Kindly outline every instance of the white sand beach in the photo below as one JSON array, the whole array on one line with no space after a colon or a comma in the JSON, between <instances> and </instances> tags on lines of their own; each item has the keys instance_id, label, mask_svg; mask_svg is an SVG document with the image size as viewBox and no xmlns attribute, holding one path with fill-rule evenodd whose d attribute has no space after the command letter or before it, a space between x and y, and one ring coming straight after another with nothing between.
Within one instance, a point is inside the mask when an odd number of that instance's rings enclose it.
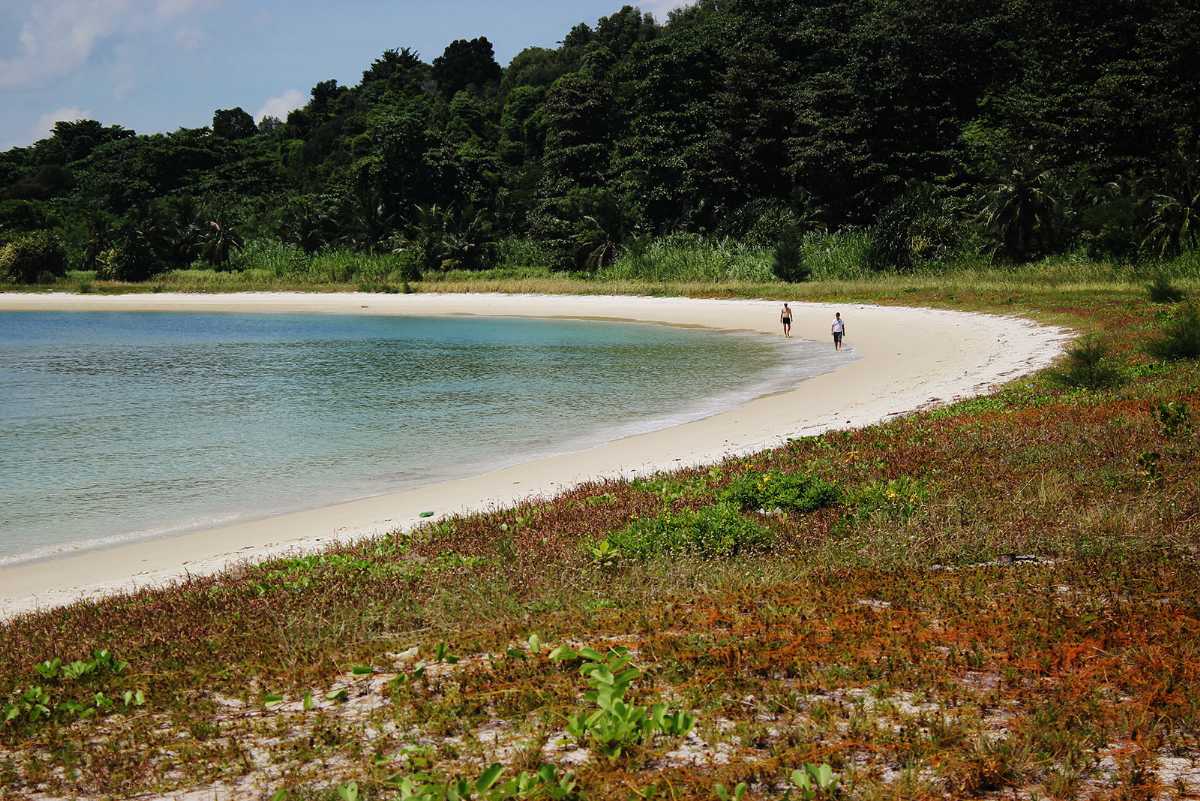
<instances>
[{"instance_id":1,"label":"white sand beach","mask_svg":"<svg viewBox=\"0 0 1200 801\"><path fill-rule=\"evenodd\" d=\"M605 443L583 451L541 458L472 477L438 483L325 507L79 552L0 568L0 617L168 581L190 574L211 574L233 564L412 526L424 511L441 515L504 505L529 496L551 495L585 480L638 474L717 461L724 457L769 448L789 439L833 429L865 426L919 409L987 392L996 385L1044 367L1057 357L1071 333L1018 318L914 308L793 303L793 337L832 344L829 331L834 312L840 310L847 323L847 343L857 356L835 371L800 381L794 389L749 401L737 408L701 420ZM54 294L0 294L0 311L127 311L268 312L430 316L471 315L606 319L778 334L779 301L681 299L614 296L300 294L296 293L248 293L227 295L165 294L102 296ZM64 526L71 510L63 510Z\"/></svg>"}]
</instances>

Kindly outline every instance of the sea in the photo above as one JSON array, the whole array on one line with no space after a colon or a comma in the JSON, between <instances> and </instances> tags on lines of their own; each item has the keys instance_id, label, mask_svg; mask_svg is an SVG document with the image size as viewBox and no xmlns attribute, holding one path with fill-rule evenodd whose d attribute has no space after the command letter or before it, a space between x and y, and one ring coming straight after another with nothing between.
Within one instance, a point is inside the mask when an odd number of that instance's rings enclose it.
<instances>
[{"instance_id":1,"label":"sea","mask_svg":"<svg viewBox=\"0 0 1200 801\"><path fill-rule=\"evenodd\" d=\"M757 335L629 323L511 318L207 313L0 312L0 564L299 510L464 476L702 418L832 369L836 363L829 345Z\"/></svg>"}]
</instances>

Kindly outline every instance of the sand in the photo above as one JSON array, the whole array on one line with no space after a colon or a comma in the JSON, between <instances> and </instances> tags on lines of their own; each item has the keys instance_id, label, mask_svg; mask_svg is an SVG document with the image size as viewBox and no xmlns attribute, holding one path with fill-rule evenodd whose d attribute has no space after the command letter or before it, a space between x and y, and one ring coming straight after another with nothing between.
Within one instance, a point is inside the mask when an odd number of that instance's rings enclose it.
<instances>
[{"instance_id":1,"label":"sand","mask_svg":"<svg viewBox=\"0 0 1200 801\"><path fill-rule=\"evenodd\" d=\"M613 441L578 452L546 457L482 474L329 506L74 553L0 568L0 618L194 575L212 574L239 562L313 548L412 526L425 511L441 515L507 505L526 497L552 495L588 479L634 475L705 463L782 444L788 439L833 429L865 426L920 409L988 392L996 385L1045 367L1058 356L1071 333L1018 318L925 309L858 305L794 304L793 337L831 343L829 332L834 311L840 311L847 322L847 342L857 357L832 372L799 381L795 389L762 397L705 419ZM249 293L221 295L179 294L99 296L55 294L0 294L0 311L167 311L324 313L394 315L474 315L625 320L777 334L780 302L607 296L303 294L299 293Z\"/></svg>"}]
</instances>

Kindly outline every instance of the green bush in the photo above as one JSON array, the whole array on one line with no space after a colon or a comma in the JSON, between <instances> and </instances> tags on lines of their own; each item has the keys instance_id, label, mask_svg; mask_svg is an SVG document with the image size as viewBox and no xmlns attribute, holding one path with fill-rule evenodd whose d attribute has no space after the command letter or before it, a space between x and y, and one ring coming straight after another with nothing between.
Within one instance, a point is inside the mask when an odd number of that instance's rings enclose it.
<instances>
[{"instance_id":1,"label":"green bush","mask_svg":"<svg viewBox=\"0 0 1200 801\"><path fill-rule=\"evenodd\" d=\"M622 556L644 559L663 554L693 554L706 557L725 557L770 546L774 535L766 528L742 515L737 506L727 503L719 503L699 510L667 511L653 518L641 518L609 536L607 544Z\"/></svg>"},{"instance_id":2,"label":"green bush","mask_svg":"<svg viewBox=\"0 0 1200 801\"><path fill-rule=\"evenodd\" d=\"M713 239L686 233L678 233L652 240L636 238L623 248L615 262L600 271L600 278L608 280L635 280L659 282L719 282L732 281L766 283L775 281L771 268L771 250L728 239Z\"/></svg>"},{"instance_id":3,"label":"green bush","mask_svg":"<svg viewBox=\"0 0 1200 801\"><path fill-rule=\"evenodd\" d=\"M1173 285L1168 275L1160 269L1155 274L1152 280L1147 287L1148 296L1153 303L1175 303L1184 299L1185 293L1180 289Z\"/></svg>"},{"instance_id":4,"label":"green bush","mask_svg":"<svg viewBox=\"0 0 1200 801\"><path fill-rule=\"evenodd\" d=\"M1163 360L1200 359L1200 309L1192 302L1188 302L1180 310L1165 326L1162 335L1150 342L1145 349L1152 355Z\"/></svg>"},{"instance_id":5,"label":"green bush","mask_svg":"<svg viewBox=\"0 0 1200 801\"><path fill-rule=\"evenodd\" d=\"M813 232L805 236L803 243L803 262L810 269L813 280L852 280L866 278L870 273L867 263L871 240L870 234L859 229L844 229L835 233Z\"/></svg>"},{"instance_id":6,"label":"green bush","mask_svg":"<svg viewBox=\"0 0 1200 801\"><path fill-rule=\"evenodd\" d=\"M835 486L817 477L772 471L765 473L747 473L737 477L721 494L720 500L747 511L757 510L807 512L831 505L838 501L839 493Z\"/></svg>"},{"instance_id":7,"label":"green bush","mask_svg":"<svg viewBox=\"0 0 1200 801\"><path fill-rule=\"evenodd\" d=\"M522 270L531 268L549 270L553 267L553 256L545 246L536 240L525 237L508 237L497 241L496 246L496 268Z\"/></svg>"},{"instance_id":8,"label":"green bush","mask_svg":"<svg viewBox=\"0 0 1200 801\"><path fill-rule=\"evenodd\" d=\"M1053 376L1061 383L1070 387L1097 390L1117 386L1123 382L1123 376L1120 370L1113 362L1108 344L1094 336L1089 336L1078 341L1067 350L1065 364L1053 372Z\"/></svg>"},{"instance_id":9,"label":"green bush","mask_svg":"<svg viewBox=\"0 0 1200 801\"><path fill-rule=\"evenodd\" d=\"M67 260L65 248L58 235L46 230L18 236L0 249L0 276L21 283L49 283L65 275L67 270Z\"/></svg>"},{"instance_id":10,"label":"green bush","mask_svg":"<svg viewBox=\"0 0 1200 801\"><path fill-rule=\"evenodd\" d=\"M812 271L804 262L803 243L803 234L799 226L792 226L784 230L776 245L773 256L772 271L775 277L790 283L796 283L806 281L811 277Z\"/></svg>"},{"instance_id":11,"label":"green bush","mask_svg":"<svg viewBox=\"0 0 1200 801\"><path fill-rule=\"evenodd\" d=\"M868 265L875 271L894 270L908 272L923 264L944 262L956 252L964 237L954 212L943 198L939 197L935 189L928 186L918 186L908 191L882 212L872 230L871 242L867 257Z\"/></svg>"},{"instance_id":12,"label":"green bush","mask_svg":"<svg viewBox=\"0 0 1200 801\"><path fill-rule=\"evenodd\" d=\"M901 476L895 479L885 480L877 480L850 490L845 500L846 506L853 510L853 516L860 520L878 516L897 522L904 522L914 515L928 497L928 489L923 481L906 476Z\"/></svg>"}]
</instances>

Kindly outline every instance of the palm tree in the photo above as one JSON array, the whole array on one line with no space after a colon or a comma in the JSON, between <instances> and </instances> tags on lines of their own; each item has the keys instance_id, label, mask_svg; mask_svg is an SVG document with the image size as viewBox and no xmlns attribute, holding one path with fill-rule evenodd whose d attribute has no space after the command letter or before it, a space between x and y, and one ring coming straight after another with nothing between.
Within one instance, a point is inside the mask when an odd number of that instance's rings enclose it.
<instances>
[{"instance_id":1,"label":"palm tree","mask_svg":"<svg viewBox=\"0 0 1200 801\"><path fill-rule=\"evenodd\" d=\"M1162 190L1151 195L1147 235L1143 241L1143 247L1160 257L1175 256L1184 250L1200 246L1200 160L1181 151L1177 157L1177 162L1164 179Z\"/></svg>"},{"instance_id":2,"label":"palm tree","mask_svg":"<svg viewBox=\"0 0 1200 801\"><path fill-rule=\"evenodd\" d=\"M201 250L203 258L212 266L217 267L227 265L233 253L241 249L244 244L242 239L228 222L217 219L208 220L207 228L201 239Z\"/></svg>"},{"instance_id":3,"label":"palm tree","mask_svg":"<svg viewBox=\"0 0 1200 801\"><path fill-rule=\"evenodd\" d=\"M994 251L1014 261L1025 261L1034 255L1053 246L1057 237L1061 215L1060 204L1052 185L1052 176L1049 170L1034 174L1015 168L1010 175L998 181L985 192L982 216L985 226L993 239Z\"/></svg>"}]
</instances>

